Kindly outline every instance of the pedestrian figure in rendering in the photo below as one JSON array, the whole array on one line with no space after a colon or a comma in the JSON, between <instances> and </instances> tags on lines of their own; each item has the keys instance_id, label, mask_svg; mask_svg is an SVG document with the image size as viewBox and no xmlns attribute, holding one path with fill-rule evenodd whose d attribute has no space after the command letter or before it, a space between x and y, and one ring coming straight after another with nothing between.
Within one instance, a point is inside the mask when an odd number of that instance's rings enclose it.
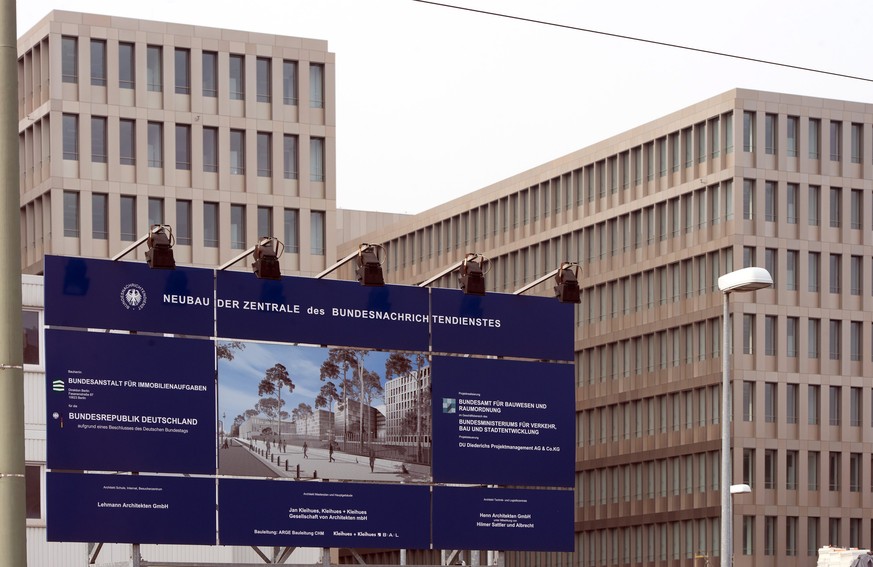
<instances>
[{"instance_id":1,"label":"pedestrian figure in rendering","mask_svg":"<svg viewBox=\"0 0 873 567\"><path fill-rule=\"evenodd\" d=\"M308 454L307 453L308 449L308 445L307 442L304 442L303 447L303 454L304 458L308 458Z\"/></svg>"},{"instance_id":2,"label":"pedestrian figure in rendering","mask_svg":"<svg viewBox=\"0 0 873 567\"><path fill-rule=\"evenodd\" d=\"M370 448L369 457L369 465L372 473L374 472L375 458L376 460L374 452L372 448Z\"/></svg>"},{"instance_id":3,"label":"pedestrian figure in rendering","mask_svg":"<svg viewBox=\"0 0 873 567\"><path fill-rule=\"evenodd\" d=\"M334 450L332 442L329 442L329 462L334 462L335 460L333 456Z\"/></svg>"}]
</instances>

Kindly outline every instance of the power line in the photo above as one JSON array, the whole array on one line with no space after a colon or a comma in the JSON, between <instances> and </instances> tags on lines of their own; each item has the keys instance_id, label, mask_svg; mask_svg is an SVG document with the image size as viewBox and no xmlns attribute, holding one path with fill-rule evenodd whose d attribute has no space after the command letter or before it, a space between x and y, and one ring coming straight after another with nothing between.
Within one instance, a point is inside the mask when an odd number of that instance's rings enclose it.
<instances>
[{"instance_id":1,"label":"power line","mask_svg":"<svg viewBox=\"0 0 873 567\"><path fill-rule=\"evenodd\" d=\"M412 0L416 2L447 8L520 21L541 25L565 29L644 43L705 54L791 69L837 77L868 82L873 82L873 79L796 65L772 61L700 48L607 32L541 20L460 6L427 0Z\"/></svg>"}]
</instances>

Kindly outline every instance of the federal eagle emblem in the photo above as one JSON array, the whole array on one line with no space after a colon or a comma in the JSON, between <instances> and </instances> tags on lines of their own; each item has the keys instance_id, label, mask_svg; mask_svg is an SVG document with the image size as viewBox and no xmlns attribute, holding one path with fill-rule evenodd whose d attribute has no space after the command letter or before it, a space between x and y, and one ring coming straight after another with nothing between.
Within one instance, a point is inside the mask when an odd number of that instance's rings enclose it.
<instances>
[{"instance_id":1,"label":"federal eagle emblem","mask_svg":"<svg viewBox=\"0 0 873 567\"><path fill-rule=\"evenodd\" d=\"M120 294L120 298L122 303L126 309L139 310L144 309L147 299L146 293L142 286L135 283L130 283L123 287Z\"/></svg>"}]
</instances>

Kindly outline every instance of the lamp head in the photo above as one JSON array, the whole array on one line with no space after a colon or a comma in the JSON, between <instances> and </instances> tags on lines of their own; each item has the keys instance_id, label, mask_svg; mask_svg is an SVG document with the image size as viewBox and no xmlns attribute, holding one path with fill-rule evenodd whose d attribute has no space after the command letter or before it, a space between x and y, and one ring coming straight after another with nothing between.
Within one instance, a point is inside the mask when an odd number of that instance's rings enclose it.
<instances>
[{"instance_id":1,"label":"lamp head","mask_svg":"<svg viewBox=\"0 0 873 567\"><path fill-rule=\"evenodd\" d=\"M485 284L483 267L487 260L479 254L467 254L460 267L459 278L459 284L461 289L465 294L472 295L485 295Z\"/></svg>"},{"instance_id":2,"label":"lamp head","mask_svg":"<svg viewBox=\"0 0 873 567\"><path fill-rule=\"evenodd\" d=\"M153 225L148 235L147 242L148 249L146 253L146 257L147 265L153 269L175 269L175 263L172 248L174 241L171 228L167 225L157 225Z\"/></svg>"},{"instance_id":3,"label":"lamp head","mask_svg":"<svg viewBox=\"0 0 873 567\"><path fill-rule=\"evenodd\" d=\"M554 287L555 295L560 302L581 303L578 279L578 274L579 266L576 264L565 262L560 267L555 277L556 284Z\"/></svg>"},{"instance_id":4,"label":"lamp head","mask_svg":"<svg viewBox=\"0 0 873 567\"><path fill-rule=\"evenodd\" d=\"M256 276L261 279L270 279L277 280L281 278L281 274L277 250L280 241L273 237L262 237L259 241L253 253L254 261L252 264L252 268Z\"/></svg>"},{"instance_id":5,"label":"lamp head","mask_svg":"<svg viewBox=\"0 0 873 567\"><path fill-rule=\"evenodd\" d=\"M362 244L357 257L357 269L356 273L358 281L365 286L384 286L384 280L381 263L378 257L375 246L372 245Z\"/></svg>"},{"instance_id":6,"label":"lamp head","mask_svg":"<svg viewBox=\"0 0 873 567\"><path fill-rule=\"evenodd\" d=\"M746 267L718 277L718 289L724 293L754 291L773 286L773 281L771 275L766 269L758 267Z\"/></svg>"}]
</instances>

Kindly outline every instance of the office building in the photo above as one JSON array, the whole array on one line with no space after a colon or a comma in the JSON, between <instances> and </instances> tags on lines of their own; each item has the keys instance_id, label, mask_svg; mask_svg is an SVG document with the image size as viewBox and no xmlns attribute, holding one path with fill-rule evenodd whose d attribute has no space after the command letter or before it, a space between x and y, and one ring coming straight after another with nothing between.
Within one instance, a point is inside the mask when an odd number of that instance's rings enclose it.
<instances>
[{"instance_id":1,"label":"office building","mask_svg":"<svg viewBox=\"0 0 873 567\"><path fill-rule=\"evenodd\" d=\"M720 491L728 484L750 484L752 493L733 497L734 565L741 566L789 564L813 567L822 544L870 548L873 535L873 389L867 379L873 372L873 105L738 89L711 98L361 237L362 241L386 246L385 280L394 283L420 283L474 251L491 259L486 284L488 291L511 292L569 260L580 264L581 305L576 306L576 554L507 553L507 565L715 565L720 546ZM731 296L732 478L720 479L722 333L722 294L716 285L719 276L745 266L765 266L776 283L771 289ZM438 280L436 285L457 288L456 273ZM551 281L530 291L550 296ZM339 257L354 249L357 241L340 245ZM381 563L396 557L380 553Z\"/></svg>"},{"instance_id":2,"label":"office building","mask_svg":"<svg viewBox=\"0 0 873 567\"><path fill-rule=\"evenodd\" d=\"M41 274L44 254L113 257L156 224L169 224L174 231L176 263L203 266L219 266L254 245L261 236L274 236L284 243L283 273L313 275L335 260L335 60L325 41L69 12L53 11L18 40L22 269L27 273ZM144 259L145 246L127 259Z\"/></svg>"}]
</instances>

